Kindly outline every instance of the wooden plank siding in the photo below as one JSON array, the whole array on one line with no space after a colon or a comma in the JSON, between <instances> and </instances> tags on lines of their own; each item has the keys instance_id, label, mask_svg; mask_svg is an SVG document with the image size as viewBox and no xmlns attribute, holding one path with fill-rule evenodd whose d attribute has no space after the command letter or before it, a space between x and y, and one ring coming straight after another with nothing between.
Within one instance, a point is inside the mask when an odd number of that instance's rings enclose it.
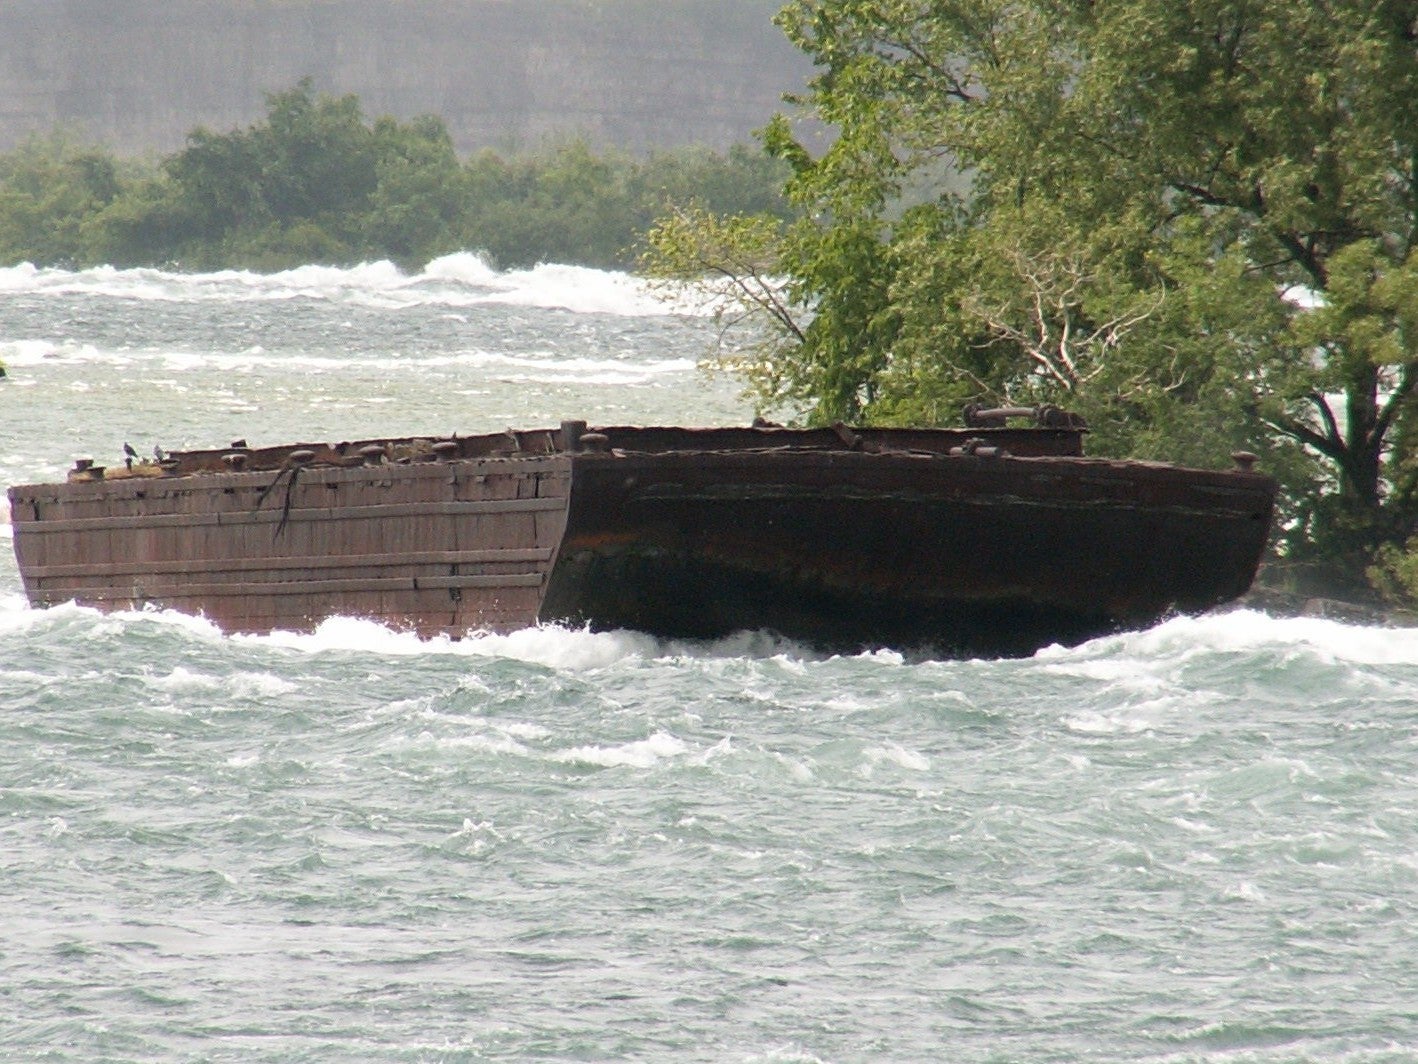
<instances>
[{"instance_id":1,"label":"wooden plank siding","mask_svg":"<svg viewBox=\"0 0 1418 1064\"><path fill-rule=\"evenodd\" d=\"M228 631L308 630L330 615L362 616L425 636L461 634L472 629L509 630L534 623L565 523L570 459L551 456L339 468L322 466L221 475L81 482L11 490L16 550L30 597L41 605L73 600L112 609L161 606L204 615Z\"/></svg>"}]
</instances>

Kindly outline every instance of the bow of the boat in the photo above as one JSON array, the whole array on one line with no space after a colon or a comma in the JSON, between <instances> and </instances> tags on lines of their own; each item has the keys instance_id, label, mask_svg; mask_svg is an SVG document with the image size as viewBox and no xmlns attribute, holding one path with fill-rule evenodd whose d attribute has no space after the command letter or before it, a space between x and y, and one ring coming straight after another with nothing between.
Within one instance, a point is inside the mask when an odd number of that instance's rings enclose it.
<instances>
[{"instance_id":1,"label":"bow of the boat","mask_svg":"<svg viewBox=\"0 0 1418 1064\"><path fill-rule=\"evenodd\" d=\"M1198 611L1238 597L1249 587L1265 544L1275 491L1274 481L1257 473L1199 471L1148 463L993 455L767 450L748 452L582 454L575 458L567 527L543 605L542 616L689 637L713 637L741 628L763 628L833 646L926 644L987 653L1022 653L1050 642L1073 642L1107 630L1150 623L1170 611Z\"/></svg>"}]
</instances>

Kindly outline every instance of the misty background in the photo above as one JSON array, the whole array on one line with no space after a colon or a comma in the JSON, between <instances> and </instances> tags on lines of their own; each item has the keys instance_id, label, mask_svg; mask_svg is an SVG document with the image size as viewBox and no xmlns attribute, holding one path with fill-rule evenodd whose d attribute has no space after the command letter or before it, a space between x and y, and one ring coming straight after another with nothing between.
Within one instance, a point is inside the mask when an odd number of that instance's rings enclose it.
<instances>
[{"instance_id":1,"label":"misty background","mask_svg":"<svg viewBox=\"0 0 1418 1064\"><path fill-rule=\"evenodd\" d=\"M717 149L744 142L807 79L811 65L770 22L781 0L165 0L8 0L0 6L0 152L58 126L126 155L160 154L178 149L197 125L220 131L251 123L264 113L265 97L308 76L319 93L358 95L366 114L401 118L434 113L444 119L459 153L487 146L524 149L556 136L576 135L595 145L640 152L695 143Z\"/></svg>"}]
</instances>

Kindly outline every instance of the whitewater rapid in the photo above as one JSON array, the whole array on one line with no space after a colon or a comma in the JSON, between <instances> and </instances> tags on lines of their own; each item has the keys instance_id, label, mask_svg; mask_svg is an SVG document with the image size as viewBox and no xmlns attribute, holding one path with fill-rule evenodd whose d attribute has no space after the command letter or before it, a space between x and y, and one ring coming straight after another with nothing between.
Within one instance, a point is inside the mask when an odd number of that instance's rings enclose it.
<instances>
[{"instance_id":1,"label":"whitewater rapid","mask_svg":"<svg viewBox=\"0 0 1418 1064\"><path fill-rule=\"evenodd\" d=\"M28 605L0 522L0 880L8 931L0 950L0 1056L12 1060L300 1063L600 1060L809 1064L903 1061L1203 1064L1405 1064L1418 1056L1418 782L1418 632L1237 609L1010 660L922 660L890 652L825 656L762 631L702 644L554 627L430 642L347 617L308 633L229 637L198 617ZM747 424L753 413L735 385L697 368L718 337L713 317L667 306L627 275L554 267L503 273L463 254L408 275L387 264L266 274L0 269L0 482L31 483L61 477L77 455L121 462L123 443L168 449L554 425L571 416L597 423Z\"/></svg>"}]
</instances>

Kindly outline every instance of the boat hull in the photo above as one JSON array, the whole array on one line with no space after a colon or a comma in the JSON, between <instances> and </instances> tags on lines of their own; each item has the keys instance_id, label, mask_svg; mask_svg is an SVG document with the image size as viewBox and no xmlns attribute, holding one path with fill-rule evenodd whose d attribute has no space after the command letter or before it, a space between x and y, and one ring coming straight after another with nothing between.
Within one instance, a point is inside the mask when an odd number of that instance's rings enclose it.
<instances>
[{"instance_id":1,"label":"boat hull","mask_svg":"<svg viewBox=\"0 0 1418 1064\"><path fill-rule=\"evenodd\" d=\"M478 628L508 630L537 623L543 588L564 527L570 463L564 456L351 468L313 467L275 483L271 472L204 474L155 479L104 480L10 490L16 554L29 597L38 606L71 600L109 610L159 607L203 615L228 632L308 631L330 616L364 617L424 636L459 635Z\"/></svg>"},{"instance_id":2,"label":"boat hull","mask_svg":"<svg viewBox=\"0 0 1418 1064\"><path fill-rule=\"evenodd\" d=\"M1274 487L1267 479L1090 459L988 458L831 452L816 454L712 454L578 459L567 526L542 612L545 617L704 639L744 628L767 628L817 645L845 649L879 646L915 647L955 654L1025 654L1050 643L1073 643L1107 632L1148 625L1173 612L1201 612L1246 592L1267 538Z\"/></svg>"},{"instance_id":3,"label":"boat hull","mask_svg":"<svg viewBox=\"0 0 1418 1064\"><path fill-rule=\"evenodd\" d=\"M666 637L713 638L743 629L767 629L827 649L897 646L951 654L1012 655L1213 607L1247 591L1266 541L1276 484L1261 474L1082 458L1076 430L947 430L611 429L589 432L580 427L478 437L187 453L156 467L108 473L83 465L65 483L10 488L14 545L28 596L39 606L72 600L106 609L162 607L203 615L228 631L309 630L332 615L364 617L427 637L520 628L548 621L600 629L631 628Z\"/></svg>"}]
</instances>

